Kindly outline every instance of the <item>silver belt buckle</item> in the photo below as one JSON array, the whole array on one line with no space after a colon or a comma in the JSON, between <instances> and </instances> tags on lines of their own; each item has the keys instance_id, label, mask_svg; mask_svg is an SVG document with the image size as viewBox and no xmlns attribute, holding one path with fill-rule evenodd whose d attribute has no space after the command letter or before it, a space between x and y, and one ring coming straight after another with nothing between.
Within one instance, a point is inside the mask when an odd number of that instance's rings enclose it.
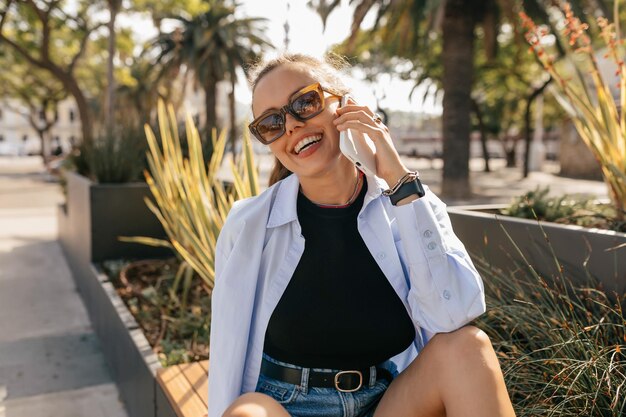
<instances>
[{"instance_id":1,"label":"silver belt buckle","mask_svg":"<svg viewBox=\"0 0 626 417\"><path fill-rule=\"evenodd\" d=\"M349 371L341 371L335 374L334 382L335 386L336 389L341 392L353 392L357 391L362 387L363 383L363 376L361 372L362 371L355 370L351 370ZM359 376L359 384L357 388L350 390L345 390L339 387L339 380L340 376L345 374L355 374Z\"/></svg>"}]
</instances>

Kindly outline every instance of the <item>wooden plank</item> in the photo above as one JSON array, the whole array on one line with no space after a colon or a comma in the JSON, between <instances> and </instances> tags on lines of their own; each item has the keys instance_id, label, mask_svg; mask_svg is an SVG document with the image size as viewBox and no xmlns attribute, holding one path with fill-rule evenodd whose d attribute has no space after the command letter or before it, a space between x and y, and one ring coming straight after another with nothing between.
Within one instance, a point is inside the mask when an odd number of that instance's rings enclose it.
<instances>
[{"instance_id":1,"label":"wooden plank","mask_svg":"<svg viewBox=\"0 0 626 417\"><path fill-rule=\"evenodd\" d=\"M196 393L193 387L182 371L181 366L177 365L160 370L157 375L157 380L162 387L177 415L181 417L193 417L204 416L208 413L206 404Z\"/></svg>"},{"instance_id":2,"label":"wooden plank","mask_svg":"<svg viewBox=\"0 0 626 417\"><path fill-rule=\"evenodd\" d=\"M208 360L204 360L204 361L199 362L203 368L207 371L207 375L208 374L209 366L209 362Z\"/></svg>"},{"instance_id":3,"label":"wooden plank","mask_svg":"<svg viewBox=\"0 0 626 417\"><path fill-rule=\"evenodd\" d=\"M181 370L195 391L197 396L203 401L206 406L208 403L208 376L207 372L200 363L196 362L195 363L183 364L180 365Z\"/></svg>"}]
</instances>

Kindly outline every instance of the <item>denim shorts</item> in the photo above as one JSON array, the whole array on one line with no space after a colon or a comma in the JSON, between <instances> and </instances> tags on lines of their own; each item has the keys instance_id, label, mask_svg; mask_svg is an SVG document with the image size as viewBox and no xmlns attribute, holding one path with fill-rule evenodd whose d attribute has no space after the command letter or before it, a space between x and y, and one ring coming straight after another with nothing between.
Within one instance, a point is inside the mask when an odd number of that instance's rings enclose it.
<instances>
[{"instance_id":1,"label":"denim shorts","mask_svg":"<svg viewBox=\"0 0 626 417\"><path fill-rule=\"evenodd\" d=\"M261 373L255 391L270 396L283 406L292 417L371 417L390 382L382 378L375 381L364 381L362 388L355 392L341 392L333 388L307 387L305 377L301 383L297 385L266 377ZM377 366L387 369L394 378L398 376L397 366L389 360ZM283 366L300 369L301 367L285 363L274 359L263 353L263 358ZM315 371L339 371L337 370L316 368ZM307 374L306 370L303 375Z\"/></svg>"}]
</instances>

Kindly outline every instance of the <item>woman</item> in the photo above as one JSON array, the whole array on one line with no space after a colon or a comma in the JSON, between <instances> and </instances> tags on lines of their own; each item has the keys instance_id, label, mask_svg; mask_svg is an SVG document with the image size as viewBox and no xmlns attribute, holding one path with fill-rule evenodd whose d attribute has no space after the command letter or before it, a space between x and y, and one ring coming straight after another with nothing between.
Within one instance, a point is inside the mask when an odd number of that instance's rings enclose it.
<instances>
[{"instance_id":1,"label":"woman","mask_svg":"<svg viewBox=\"0 0 626 417\"><path fill-rule=\"evenodd\" d=\"M340 98L349 92L332 65L304 55L285 55L258 67L252 78L254 120L249 127L254 136L269 147L278 162L271 177L271 185L262 195L235 203L219 237L216 253L216 285L213 293L209 385L209 417L230 416L514 416L495 353L485 333L466 324L486 310L482 282L461 242L454 235L444 206L402 162L382 121L369 109L352 101L339 109ZM376 145L376 177L365 177L339 151L339 134L347 129L369 135Z\"/></svg>"}]
</instances>

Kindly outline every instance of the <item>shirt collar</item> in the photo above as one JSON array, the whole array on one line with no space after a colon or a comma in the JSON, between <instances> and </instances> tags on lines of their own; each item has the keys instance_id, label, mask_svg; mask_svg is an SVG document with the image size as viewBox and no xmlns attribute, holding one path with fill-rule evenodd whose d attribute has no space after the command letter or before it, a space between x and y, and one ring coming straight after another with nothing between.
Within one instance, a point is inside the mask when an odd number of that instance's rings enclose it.
<instances>
[{"instance_id":1,"label":"shirt collar","mask_svg":"<svg viewBox=\"0 0 626 417\"><path fill-rule=\"evenodd\" d=\"M266 227L271 228L278 227L297 220L297 196L299 189L299 180L296 174L291 174L278 184L278 188L268 221ZM363 210L369 203L377 198L382 194L382 190L386 188L386 184L381 178L365 176L368 183L368 189L363 204Z\"/></svg>"},{"instance_id":2,"label":"shirt collar","mask_svg":"<svg viewBox=\"0 0 626 417\"><path fill-rule=\"evenodd\" d=\"M267 224L267 228L272 228L284 225L285 224L297 220L297 195L299 188L299 180L296 174L291 174L277 184L278 188Z\"/></svg>"}]
</instances>

